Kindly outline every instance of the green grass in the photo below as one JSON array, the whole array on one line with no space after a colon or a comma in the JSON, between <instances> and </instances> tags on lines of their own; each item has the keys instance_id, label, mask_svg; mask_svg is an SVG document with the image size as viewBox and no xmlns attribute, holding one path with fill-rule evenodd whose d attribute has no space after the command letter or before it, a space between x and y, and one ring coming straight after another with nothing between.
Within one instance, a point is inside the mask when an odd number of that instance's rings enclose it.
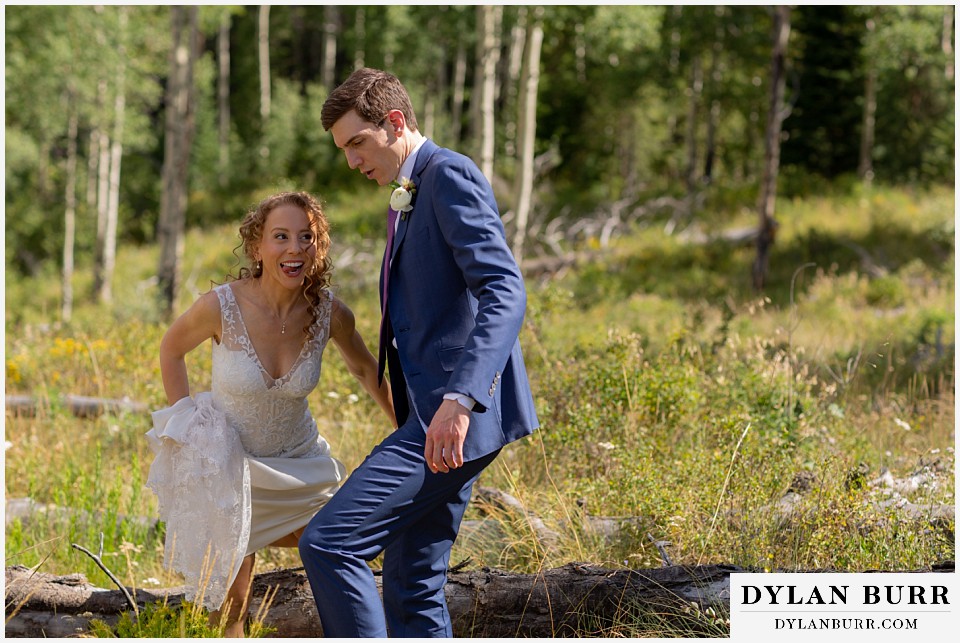
<instances>
[{"instance_id":1,"label":"green grass","mask_svg":"<svg viewBox=\"0 0 960 643\"><path fill-rule=\"evenodd\" d=\"M496 544L461 539L452 558L528 573L577 561L631 569L661 565L650 539L666 540L672 561L684 564L723 562L760 569L912 570L955 557L951 523L903 519L896 509L877 506L888 496L867 483L888 469L896 479L925 471L926 483L904 497L916 506L954 505L954 192L878 188L849 194L779 202L780 228L771 263L770 286L761 296L748 285L753 248L719 242L691 245L649 226L619 239L598 258L555 280L529 280L529 307L521 337L543 428L533 436L507 449L479 482L511 493L560 537L549 547L538 541L527 517L506 510L493 513L506 541ZM119 414L84 420L71 416L60 399L64 393L135 399L157 409L164 404L156 353L164 328L153 304L156 248L121 248L114 306L80 304L70 324L58 321L58 279L52 271L28 280L7 273L6 392L29 393L43 402L35 418L6 417L6 495L80 510L11 524L6 529L6 563L39 566L50 573L84 572L96 585L109 586L107 578L69 543L91 546L105 531L105 561L123 581L137 587L179 584L162 566L162 534L122 516L156 516L155 498L142 488L152 457L142 436L150 427L145 414ZM381 415L348 374L336 351L330 351L310 406L337 456L353 469L387 430ZM338 293L356 311L360 333L372 343L379 322L375 286L382 240L363 231L375 225L366 205L343 211L333 204ZM235 266L233 225L189 233L185 253L186 286L178 310ZM654 615L636 613L617 623L591 623L585 613L583 635L673 636ZM632 527L610 541L590 531L582 515L635 517ZM773 509L799 474L813 480L787 520ZM209 389L209 351L202 348L188 358L194 391ZM299 564L295 549L258 554L258 569ZM722 617L691 613L691 631L725 631ZM752 222L750 213L732 213L721 224L735 226ZM79 294L89 287L89 272L81 269L75 279ZM477 507L466 518L483 517Z\"/></svg>"}]
</instances>

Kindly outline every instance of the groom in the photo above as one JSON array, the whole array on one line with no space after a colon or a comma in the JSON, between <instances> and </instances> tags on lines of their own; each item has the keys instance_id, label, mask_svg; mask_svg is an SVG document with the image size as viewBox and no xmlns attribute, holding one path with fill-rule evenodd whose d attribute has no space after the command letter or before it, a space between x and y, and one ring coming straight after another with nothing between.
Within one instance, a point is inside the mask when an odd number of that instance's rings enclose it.
<instances>
[{"instance_id":1,"label":"groom","mask_svg":"<svg viewBox=\"0 0 960 643\"><path fill-rule=\"evenodd\" d=\"M470 159L427 140L419 131L407 91L395 76L379 70L359 69L331 93L323 107L320 119L351 167L382 186L400 182L390 201L396 209L388 211L388 247L381 270L382 324L380 350L381 378L385 362L390 375L399 428L379 444L306 528L299 545L326 637L451 637L453 632L444 596L448 559L475 481L505 445L531 433L539 426L518 340L527 298L521 273L509 249L490 184ZM383 551L382 605L368 563Z\"/></svg>"}]
</instances>

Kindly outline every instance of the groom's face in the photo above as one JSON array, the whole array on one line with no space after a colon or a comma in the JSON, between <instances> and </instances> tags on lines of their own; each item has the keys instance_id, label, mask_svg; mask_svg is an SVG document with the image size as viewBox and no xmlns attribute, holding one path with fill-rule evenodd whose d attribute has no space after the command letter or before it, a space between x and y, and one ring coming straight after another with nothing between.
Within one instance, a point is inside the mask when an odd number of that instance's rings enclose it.
<instances>
[{"instance_id":1,"label":"groom's face","mask_svg":"<svg viewBox=\"0 0 960 643\"><path fill-rule=\"evenodd\" d=\"M403 147L390 123L385 119L378 124L363 120L355 110L351 110L335 122L330 129L337 147L343 150L350 169L357 169L369 179L377 181L383 187L396 179L403 160L402 153Z\"/></svg>"}]
</instances>

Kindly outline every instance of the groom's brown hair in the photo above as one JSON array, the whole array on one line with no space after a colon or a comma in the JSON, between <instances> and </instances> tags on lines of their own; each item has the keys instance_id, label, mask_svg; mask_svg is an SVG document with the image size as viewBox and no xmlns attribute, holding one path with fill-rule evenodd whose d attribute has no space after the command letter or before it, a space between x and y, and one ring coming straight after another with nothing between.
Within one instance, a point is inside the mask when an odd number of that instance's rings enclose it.
<instances>
[{"instance_id":1,"label":"groom's brown hair","mask_svg":"<svg viewBox=\"0 0 960 643\"><path fill-rule=\"evenodd\" d=\"M332 92L323 105L321 113L321 122L324 130L328 131L340 118L353 108L362 119L378 125L390 110L397 109L403 113L408 128L413 131L418 131L418 125L408 93L397 77L385 71L368 68L362 68L353 72L348 78Z\"/></svg>"}]
</instances>

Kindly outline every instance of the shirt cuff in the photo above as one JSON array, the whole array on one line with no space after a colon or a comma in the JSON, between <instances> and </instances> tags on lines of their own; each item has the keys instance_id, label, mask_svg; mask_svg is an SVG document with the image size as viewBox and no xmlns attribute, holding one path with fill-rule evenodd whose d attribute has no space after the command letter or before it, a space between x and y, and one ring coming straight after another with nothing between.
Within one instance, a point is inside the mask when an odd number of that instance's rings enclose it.
<instances>
[{"instance_id":1,"label":"shirt cuff","mask_svg":"<svg viewBox=\"0 0 960 643\"><path fill-rule=\"evenodd\" d=\"M458 393L452 392L444 395L443 399L457 400L456 401L468 410L472 410L477 402L474 399L466 395Z\"/></svg>"}]
</instances>

